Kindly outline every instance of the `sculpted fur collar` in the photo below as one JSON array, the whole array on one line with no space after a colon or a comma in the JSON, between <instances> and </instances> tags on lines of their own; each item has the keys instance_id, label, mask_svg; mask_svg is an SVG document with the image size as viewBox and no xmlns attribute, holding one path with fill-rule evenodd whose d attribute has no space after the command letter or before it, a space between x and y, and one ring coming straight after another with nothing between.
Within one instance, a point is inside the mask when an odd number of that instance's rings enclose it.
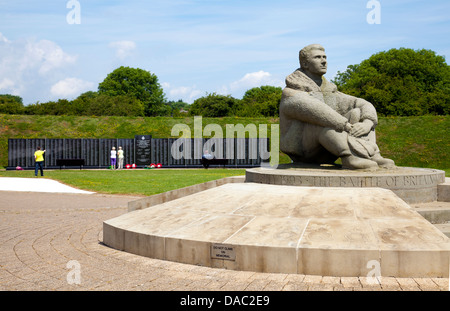
<instances>
[{"instance_id":1,"label":"sculpted fur collar","mask_svg":"<svg viewBox=\"0 0 450 311\"><path fill-rule=\"evenodd\" d=\"M301 91L308 92L336 92L337 88L335 84L327 81L323 75L322 78L322 86L320 87L310 78L305 74L301 68L299 68L290 75L286 77L286 87Z\"/></svg>"}]
</instances>

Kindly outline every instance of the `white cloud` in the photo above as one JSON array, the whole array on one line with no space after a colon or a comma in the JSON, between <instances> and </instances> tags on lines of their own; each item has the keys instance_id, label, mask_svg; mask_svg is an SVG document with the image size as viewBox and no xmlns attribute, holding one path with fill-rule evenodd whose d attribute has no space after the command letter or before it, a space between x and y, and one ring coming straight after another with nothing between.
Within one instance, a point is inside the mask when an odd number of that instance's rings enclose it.
<instances>
[{"instance_id":1,"label":"white cloud","mask_svg":"<svg viewBox=\"0 0 450 311\"><path fill-rule=\"evenodd\" d=\"M191 99L201 94L202 92L194 87L189 87L181 86L183 87L178 87L169 91L169 93L171 97L181 97L186 98L186 97Z\"/></svg>"},{"instance_id":2,"label":"white cloud","mask_svg":"<svg viewBox=\"0 0 450 311\"><path fill-rule=\"evenodd\" d=\"M161 84L161 85L168 96L170 100L176 100L174 101L181 99L185 102L191 104L192 104L194 100L200 97L204 92L200 90L195 86L186 86L176 87L172 88L170 84L166 82L162 83Z\"/></svg>"},{"instance_id":3,"label":"white cloud","mask_svg":"<svg viewBox=\"0 0 450 311\"><path fill-rule=\"evenodd\" d=\"M0 91L3 90L13 90L15 85L15 84L12 80L7 78L2 78L4 79L0 80ZM15 93L14 91L10 93Z\"/></svg>"},{"instance_id":4,"label":"white cloud","mask_svg":"<svg viewBox=\"0 0 450 311\"><path fill-rule=\"evenodd\" d=\"M132 41L114 41L116 42L111 42L108 47L115 49L116 51L116 57L117 57L122 60L126 58L131 55L131 54L136 48L136 43Z\"/></svg>"},{"instance_id":5,"label":"white cloud","mask_svg":"<svg viewBox=\"0 0 450 311\"><path fill-rule=\"evenodd\" d=\"M245 74L241 79L232 83L231 82L230 89L232 90L236 89L240 89L244 87L248 87L249 88L261 86L262 84L266 83L271 80L271 74L267 72L265 72L261 70L261 71L250 73Z\"/></svg>"},{"instance_id":6,"label":"white cloud","mask_svg":"<svg viewBox=\"0 0 450 311\"><path fill-rule=\"evenodd\" d=\"M39 67L38 73L42 75L46 74L51 71L55 69L63 67L69 64L72 64L76 61L77 57L68 54L64 52L60 46L53 42L48 40L41 40L38 42L28 42L25 47L25 53L23 56L21 64L21 69L26 70L24 69L32 68L36 66Z\"/></svg>"},{"instance_id":7,"label":"white cloud","mask_svg":"<svg viewBox=\"0 0 450 311\"><path fill-rule=\"evenodd\" d=\"M252 88L267 85L280 87L284 87L284 81L279 79L274 78L270 73L260 70L261 71L246 74L240 79L231 83L228 86L224 85L218 93L226 95L230 94L235 97L239 98L248 90Z\"/></svg>"},{"instance_id":8,"label":"white cloud","mask_svg":"<svg viewBox=\"0 0 450 311\"><path fill-rule=\"evenodd\" d=\"M0 34L0 44L1 42L8 43L9 41L1 32Z\"/></svg>"},{"instance_id":9,"label":"white cloud","mask_svg":"<svg viewBox=\"0 0 450 311\"><path fill-rule=\"evenodd\" d=\"M77 56L65 52L57 43L47 40L39 40L27 39L9 40L0 33L0 89L2 93L17 95L23 98L25 104L39 100L48 100L44 96L48 95L46 92L64 70L71 69L70 65L76 64Z\"/></svg>"},{"instance_id":10,"label":"white cloud","mask_svg":"<svg viewBox=\"0 0 450 311\"><path fill-rule=\"evenodd\" d=\"M162 88L164 89L168 88L166 89L170 88L170 83L166 82L162 82L161 85Z\"/></svg>"},{"instance_id":11,"label":"white cloud","mask_svg":"<svg viewBox=\"0 0 450 311\"><path fill-rule=\"evenodd\" d=\"M257 72L248 73L238 80L233 82L228 85L224 85L215 91L211 89L207 91L201 90L196 86L184 86L174 87L167 82L160 83L169 100L177 100L181 99L187 103L192 104L194 100L213 92L223 95L230 95L236 98L242 98L242 97L246 91L252 88L267 85L280 87L284 87L284 80L278 79L269 73L261 70Z\"/></svg>"},{"instance_id":12,"label":"white cloud","mask_svg":"<svg viewBox=\"0 0 450 311\"><path fill-rule=\"evenodd\" d=\"M55 96L62 97L66 98L75 96L89 90L94 87L94 83L89 82L76 78L67 78L54 84L51 88L51 94Z\"/></svg>"}]
</instances>

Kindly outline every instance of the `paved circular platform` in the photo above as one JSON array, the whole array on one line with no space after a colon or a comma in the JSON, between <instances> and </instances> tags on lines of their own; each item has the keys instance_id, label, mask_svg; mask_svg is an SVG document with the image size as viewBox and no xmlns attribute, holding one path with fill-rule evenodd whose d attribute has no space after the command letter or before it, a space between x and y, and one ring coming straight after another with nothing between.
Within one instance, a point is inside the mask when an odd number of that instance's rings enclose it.
<instances>
[{"instance_id":1,"label":"paved circular platform","mask_svg":"<svg viewBox=\"0 0 450 311\"><path fill-rule=\"evenodd\" d=\"M267 184L300 186L309 187L329 187L356 188L378 187L391 190L397 195L408 203L420 203L437 201L437 185L445 182L445 172L440 170L404 167L397 167L393 169L361 170L347 170L337 169L332 166L304 166L293 164L283 164L276 169L264 168L254 168L246 170L246 181L251 182Z\"/></svg>"},{"instance_id":2,"label":"paved circular platform","mask_svg":"<svg viewBox=\"0 0 450 311\"><path fill-rule=\"evenodd\" d=\"M381 188L301 187L252 183L224 185L141 210L134 211L103 222L103 241L107 245L117 249L147 257L210 267L247 271L302 274L328 276L341 276L448 277L449 269L450 240L391 191Z\"/></svg>"}]
</instances>

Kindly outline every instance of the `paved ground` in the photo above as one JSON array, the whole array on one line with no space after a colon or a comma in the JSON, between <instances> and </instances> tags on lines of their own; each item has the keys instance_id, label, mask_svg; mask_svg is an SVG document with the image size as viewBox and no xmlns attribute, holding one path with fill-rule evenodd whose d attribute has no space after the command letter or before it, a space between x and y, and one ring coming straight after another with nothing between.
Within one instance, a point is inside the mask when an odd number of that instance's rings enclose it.
<instances>
[{"instance_id":1,"label":"paved ground","mask_svg":"<svg viewBox=\"0 0 450 311\"><path fill-rule=\"evenodd\" d=\"M370 285L365 278L349 277L328 277L292 274L272 274L223 270L175 263L141 257L112 249L102 244L102 221L127 213L127 202L137 197L71 193L70 188L65 188L64 192L57 193L41 192L50 188L40 189L35 187L32 193L21 187L20 191L0 191L0 290L13 291L78 291L109 291L113 290L126 291L170 291L174 290L187 291L267 291L389 291L449 291L449 278L393 278L383 277L380 284ZM43 183L45 179L35 178L36 182Z\"/></svg>"}]
</instances>

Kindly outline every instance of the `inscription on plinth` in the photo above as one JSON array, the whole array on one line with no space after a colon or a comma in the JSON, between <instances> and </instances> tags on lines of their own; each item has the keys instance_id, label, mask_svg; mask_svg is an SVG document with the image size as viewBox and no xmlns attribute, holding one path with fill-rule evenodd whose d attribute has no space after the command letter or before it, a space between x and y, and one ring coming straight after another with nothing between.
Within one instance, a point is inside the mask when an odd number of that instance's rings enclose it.
<instances>
[{"instance_id":1,"label":"inscription on plinth","mask_svg":"<svg viewBox=\"0 0 450 311\"><path fill-rule=\"evenodd\" d=\"M435 201L437 197L437 185L445 182L445 172L440 170L415 168L409 168L405 167L394 170L369 172L338 170L290 169L268 169L262 168L248 169L246 172L246 182L279 185L294 186L317 187L351 187L355 188L362 187L377 187L392 190L403 199L409 203L428 202Z\"/></svg>"},{"instance_id":2,"label":"inscription on plinth","mask_svg":"<svg viewBox=\"0 0 450 311\"><path fill-rule=\"evenodd\" d=\"M408 188L427 187L436 185L445 182L445 174L436 173L416 175L391 175L379 176L375 175L369 176L334 176L306 175L302 173L297 174L283 174L282 170L278 174L271 172L267 172L259 171L255 173L251 172L253 170L247 170L247 181L267 184L290 185L304 186L321 187L364 187L399 188Z\"/></svg>"}]
</instances>

